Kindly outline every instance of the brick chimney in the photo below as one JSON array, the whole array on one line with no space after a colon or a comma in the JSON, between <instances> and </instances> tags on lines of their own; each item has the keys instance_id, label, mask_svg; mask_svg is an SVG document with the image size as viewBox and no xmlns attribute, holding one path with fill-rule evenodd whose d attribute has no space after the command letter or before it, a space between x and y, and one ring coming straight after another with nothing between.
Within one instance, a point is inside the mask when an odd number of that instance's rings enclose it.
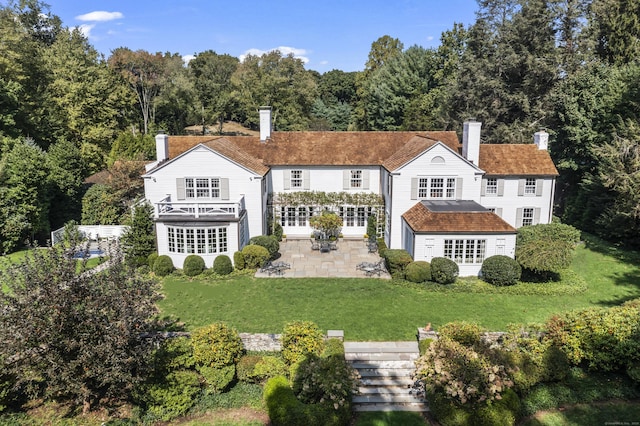
<instances>
[{"instance_id":1,"label":"brick chimney","mask_svg":"<svg viewBox=\"0 0 640 426\"><path fill-rule=\"evenodd\" d=\"M479 162L480 136L482 123L474 120L473 118L463 123L463 137L462 156L477 166Z\"/></svg>"},{"instance_id":2,"label":"brick chimney","mask_svg":"<svg viewBox=\"0 0 640 426\"><path fill-rule=\"evenodd\" d=\"M168 159L168 135L164 134L164 131L160 130L158 134L157 134L155 138L156 144L156 150L157 162L161 162Z\"/></svg>"},{"instance_id":3,"label":"brick chimney","mask_svg":"<svg viewBox=\"0 0 640 426\"><path fill-rule=\"evenodd\" d=\"M260 142L266 142L271 136L272 124L271 119L271 115L272 111L270 106L262 106L259 108L260 138Z\"/></svg>"},{"instance_id":4,"label":"brick chimney","mask_svg":"<svg viewBox=\"0 0 640 426\"><path fill-rule=\"evenodd\" d=\"M546 131L545 129L541 129L541 130L535 133L534 134L534 142L540 151L541 150L547 150L548 148L548 143L549 135Z\"/></svg>"}]
</instances>

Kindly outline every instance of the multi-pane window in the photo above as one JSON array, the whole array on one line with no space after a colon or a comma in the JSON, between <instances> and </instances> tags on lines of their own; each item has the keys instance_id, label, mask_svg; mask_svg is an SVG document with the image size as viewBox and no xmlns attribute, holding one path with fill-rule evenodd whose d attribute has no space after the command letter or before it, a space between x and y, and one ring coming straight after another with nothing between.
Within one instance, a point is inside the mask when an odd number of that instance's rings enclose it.
<instances>
[{"instance_id":1,"label":"multi-pane window","mask_svg":"<svg viewBox=\"0 0 640 426\"><path fill-rule=\"evenodd\" d=\"M534 223L534 208L523 208L522 211L522 226L533 225Z\"/></svg>"},{"instance_id":2,"label":"multi-pane window","mask_svg":"<svg viewBox=\"0 0 640 426\"><path fill-rule=\"evenodd\" d=\"M488 195L494 195L498 193L498 187L497 178L488 178L486 181L486 189L485 193Z\"/></svg>"},{"instance_id":3,"label":"multi-pane window","mask_svg":"<svg viewBox=\"0 0 640 426\"><path fill-rule=\"evenodd\" d=\"M353 207L348 207L346 208L346 212L345 225L347 226L351 226L351 227L355 225L355 220L354 222L355 216L355 208Z\"/></svg>"},{"instance_id":4,"label":"multi-pane window","mask_svg":"<svg viewBox=\"0 0 640 426\"><path fill-rule=\"evenodd\" d=\"M357 210L357 226L365 226L367 223L366 207L358 207Z\"/></svg>"},{"instance_id":5,"label":"multi-pane window","mask_svg":"<svg viewBox=\"0 0 640 426\"><path fill-rule=\"evenodd\" d=\"M350 175L350 187L353 188L362 188L363 186L363 175L362 170L351 170Z\"/></svg>"},{"instance_id":6,"label":"multi-pane window","mask_svg":"<svg viewBox=\"0 0 640 426\"><path fill-rule=\"evenodd\" d=\"M290 184L291 188L302 188L303 186L303 174L302 170L291 170L291 179Z\"/></svg>"},{"instance_id":7,"label":"multi-pane window","mask_svg":"<svg viewBox=\"0 0 640 426\"><path fill-rule=\"evenodd\" d=\"M167 231L169 253L181 253L192 254L190 253L204 254L223 253L228 251L227 240L227 227L209 228L192 228L168 227Z\"/></svg>"},{"instance_id":8,"label":"multi-pane window","mask_svg":"<svg viewBox=\"0 0 640 426\"><path fill-rule=\"evenodd\" d=\"M454 240L450 239L444 240L444 257L454 260L457 264L468 263L482 263L485 257L486 245L486 240L480 240L468 239L469 240L458 239Z\"/></svg>"},{"instance_id":9,"label":"multi-pane window","mask_svg":"<svg viewBox=\"0 0 640 426\"><path fill-rule=\"evenodd\" d=\"M436 198L446 198L450 199L455 198L456 180L455 178L419 178L418 181L417 195L419 199Z\"/></svg>"},{"instance_id":10,"label":"multi-pane window","mask_svg":"<svg viewBox=\"0 0 640 426\"><path fill-rule=\"evenodd\" d=\"M298 222L299 226L306 226L307 224L307 209L304 207L299 207L298 210Z\"/></svg>"},{"instance_id":11,"label":"multi-pane window","mask_svg":"<svg viewBox=\"0 0 640 426\"><path fill-rule=\"evenodd\" d=\"M220 182L219 178L185 178L185 194L187 198L220 198Z\"/></svg>"},{"instance_id":12,"label":"multi-pane window","mask_svg":"<svg viewBox=\"0 0 640 426\"><path fill-rule=\"evenodd\" d=\"M287 210L287 225L290 226L295 226L296 224L296 208L294 207L288 207Z\"/></svg>"},{"instance_id":13,"label":"multi-pane window","mask_svg":"<svg viewBox=\"0 0 640 426\"><path fill-rule=\"evenodd\" d=\"M524 193L526 195L535 195L536 193L536 179L534 178L528 178L525 180Z\"/></svg>"}]
</instances>

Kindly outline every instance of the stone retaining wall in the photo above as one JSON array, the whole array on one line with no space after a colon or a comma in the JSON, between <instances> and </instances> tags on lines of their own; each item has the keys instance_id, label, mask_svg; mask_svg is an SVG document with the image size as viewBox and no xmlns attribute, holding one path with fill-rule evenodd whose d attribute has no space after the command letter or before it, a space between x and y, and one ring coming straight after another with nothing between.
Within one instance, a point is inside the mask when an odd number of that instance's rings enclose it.
<instances>
[{"instance_id":1,"label":"stone retaining wall","mask_svg":"<svg viewBox=\"0 0 640 426\"><path fill-rule=\"evenodd\" d=\"M249 351L268 351L273 352L281 350L281 334L253 333L238 333L243 342L245 349Z\"/></svg>"}]
</instances>

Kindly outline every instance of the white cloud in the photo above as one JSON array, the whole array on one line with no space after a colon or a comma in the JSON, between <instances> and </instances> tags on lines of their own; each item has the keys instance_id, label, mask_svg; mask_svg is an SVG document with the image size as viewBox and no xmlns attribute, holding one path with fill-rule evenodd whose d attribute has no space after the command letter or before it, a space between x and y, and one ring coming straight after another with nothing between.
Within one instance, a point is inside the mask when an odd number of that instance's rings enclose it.
<instances>
[{"instance_id":1,"label":"white cloud","mask_svg":"<svg viewBox=\"0 0 640 426\"><path fill-rule=\"evenodd\" d=\"M196 57L193 55L183 55L182 58L183 62L185 66L192 60Z\"/></svg>"},{"instance_id":2,"label":"white cloud","mask_svg":"<svg viewBox=\"0 0 640 426\"><path fill-rule=\"evenodd\" d=\"M125 16L120 12L95 11L84 14L75 17L76 19L81 21L100 22L109 21L123 18Z\"/></svg>"},{"instance_id":3,"label":"white cloud","mask_svg":"<svg viewBox=\"0 0 640 426\"><path fill-rule=\"evenodd\" d=\"M428 36L427 39L427 41L431 41L435 39L435 37L433 36Z\"/></svg>"},{"instance_id":4,"label":"white cloud","mask_svg":"<svg viewBox=\"0 0 640 426\"><path fill-rule=\"evenodd\" d=\"M83 24L79 26L78 27L79 31L87 38L90 38L91 36L91 31L95 26L95 24Z\"/></svg>"},{"instance_id":5,"label":"white cloud","mask_svg":"<svg viewBox=\"0 0 640 426\"><path fill-rule=\"evenodd\" d=\"M280 46L278 47L266 50L262 50L255 48L249 49L239 56L240 61L244 61L247 55L251 55L260 56L266 53L274 51L278 51L284 56L291 54L296 58L301 60L305 64L309 62L309 58L306 56L307 52L305 49L301 49L292 47L284 46Z\"/></svg>"}]
</instances>

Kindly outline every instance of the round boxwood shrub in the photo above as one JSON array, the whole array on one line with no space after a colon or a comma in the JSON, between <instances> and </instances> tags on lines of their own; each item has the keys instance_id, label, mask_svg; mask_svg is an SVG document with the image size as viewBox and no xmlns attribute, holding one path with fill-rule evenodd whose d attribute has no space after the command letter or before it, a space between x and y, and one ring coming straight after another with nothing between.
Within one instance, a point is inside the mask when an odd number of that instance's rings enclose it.
<instances>
[{"instance_id":1,"label":"round boxwood shrub","mask_svg":"<svg viewBox=\"0 0 640 426\"><path fill-rule=\"evenodd\" d=\"M229 365L233 365L238 362L244 349L243 344L236 330L231 328L225 324L219 322L194 330L191 335L191 339L193 348L193 356L195 361L198 365L216 368L221 368Z\"/></svg>"},{"instance_id":2,"label":"round boxwood shrub","mask_svg":"<svg viewBox=\"0 0 640 426\"><path fill-rule=\"evenodd\" d=\"M431 268L429 262L423 261L415 261L408 264L405 269L405 279L412 282L417 283L421 283L427 281L431 281Z\"/></svg>"},{"instance_id":3,"label":"round boxwood shrub","mask_svg":"<svg viewBox=\"0 0 640 426\"><path fill-rule=\"evenodd\" d=\"M262 235L260 236L255 236L250 239L249 244L259 245L267 249L271 258L278 252L279 248L279 243L277 237L273 235Z\"/></svg>"},{"instance_id":4,"label":"round boxwood shrub","mask_svg":"<svg viewBox=\"0 0 640 426\"><path fill-rule=\"evenodd\" d=\"M241 270L245 269L245 260L243 255L241 251L236 251L233 256L234 264L236 269Z\"/></svg>"},{"instance_id":5,"label":"round boxwood shrub","mask_svg":"<svg viewBox=\"0 0 640 426\"><path fill-rule=\"evenodd\" d=\"M316 324L310 321L296 321L286 324L281 338L282 348L282 355L286 362L291 365L304 360L307 355L312 354L319 356L322 352L324 348L324 336Z\"/></svg>"},{"instance_id":6,"label":"round boxwood shrub","mask_svg":"<svg viewBox=\"0 0 640 426\"><path fill-rule=\"evenodd\" d=\"M195 254L191 254L186 257L183 264L183 270L184 274L191 277L196 276L202 273L205 268L205 264L204 259L200 256Z\"/></svg>"},{"instance_id":7,"label":"round boxwood shrub","mask_svg":"<svg viewBox=\"0 0 640 426\"><path fill-rule=\"evenodd\" d=\"M216 274L221 275L226 275L230 274L233 270L233 266L230 258L226 255L218 255L214 260L213 265L213 269Z\"/></svg>"},{"instance_id":8,"label":"round boxwood shrub","mask_svg":"<svg viewBox=\"0 0 640 426\"><path fill-rule=\"evenodd\" d=\"M457 264L452 260L448 258L440 257L436 257L431 260L431 272L432 280L438 283L443 284L449 284L454 283L459 273L459 268Z\"/></svg>"},{"instance_id":9,"label":"round boxwood shrub","mask_svg":"<svg viewBox=\"0 0 640 426\"><path fill-rule=\"evenodd\" d=\"M439 328L439 333L441 337L447 337L454 341L466 346L472 346L480 343L482 329L478 324L461 321L455 321L446 324Z\"/></svg>"},{"instance_id":10,"label":"round boxwood shrub","mask_svg":"<svg viewBox=\"0 0 640 426\"><path fill-rule=\"evenodd\" d=\"M491 284L498 286L508 286L516 284L521 276L522 270L520 265L516 260L504 255L496 255L486 258L482 264L481 271L482 279Z\"/></svg>"},{"instance_id":11,"label":"round boxwood shrub","mask_svg":"<svg viewBox=\"0 0 640 426\"><path fill-rule=\"evenodd\" d=\"M411 263L413 259L407 251L403 249L387 249L380 255L385 259L385 263L388 270L391 275L395 278L404 279L405 277L405 269L407 265Z\"/></svg>"},{"instance_id":12,"label":"round boxwood shrub","mask_svg":"<svg viewBox=\"0 0 640 426\"><path fill-rule=\"evenodd\" d=\"M161 276L166 276L170 274L174 270L174 266L171 258L167 255L161 255L155 260L153 267L153 271L156 275Z\"/></svg>"},{"instance_id":13,"label":"round boxwood shrub","mask_svg":"<svg viewBox=\"0 0 640 426\"><path fill-rule=\"evenodd\" d=\"M242 253L244 257L245 261L245 268L255 269L261 267L270 257L269 253L267 249L261 246L257 245L248 245L243 248Z\"/></svg>"},{"instance_id":14,"label":"round boxwood shrub","mask_svg":"<svg viewBox=\"0 0 640 426\"><path fill-rule=\"evenodd\" d=\"M158 253L154 252L150 254L149 254L147 258L147 263L150 269L153 270L155 262L156 261L158 257Z\"/></svg>"}]
</instances>

